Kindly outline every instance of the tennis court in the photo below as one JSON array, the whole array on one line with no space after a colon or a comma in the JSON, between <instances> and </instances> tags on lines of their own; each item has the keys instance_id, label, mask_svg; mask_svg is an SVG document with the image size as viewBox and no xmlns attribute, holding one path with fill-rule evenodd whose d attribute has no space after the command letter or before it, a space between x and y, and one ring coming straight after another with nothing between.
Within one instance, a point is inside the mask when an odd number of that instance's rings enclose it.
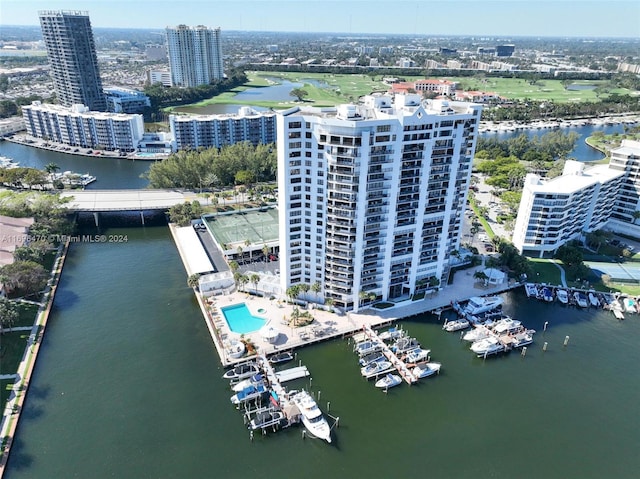
<instances>
[{"instance_id":1,"label":"tennis court","mask_svg":"<svg viewBox=\"0 0 640 479\"><path fill-rule=\"evenodd\" d=\"M230 248L236 245L244 246L247 239L252 244L257 245L261 245L278 240L278 212L276 208L265 208L263 209L247 210L240 212L228 213L213 215L207 215L203 219L207 224L215 239L219 244L223 244Z\"/></svg>"},{"instance_id":2,"label":"tennis court","mask_svg":"<svg viewBox=\"0 0 640 479\"><path fill-rule=\"evenodd\" d=\"M624 282L640 282L640 263L633 262L617 263L584 261L584 263L591 268L594 272L610 276L612 280Z\"/></svg>"}]
</instances>

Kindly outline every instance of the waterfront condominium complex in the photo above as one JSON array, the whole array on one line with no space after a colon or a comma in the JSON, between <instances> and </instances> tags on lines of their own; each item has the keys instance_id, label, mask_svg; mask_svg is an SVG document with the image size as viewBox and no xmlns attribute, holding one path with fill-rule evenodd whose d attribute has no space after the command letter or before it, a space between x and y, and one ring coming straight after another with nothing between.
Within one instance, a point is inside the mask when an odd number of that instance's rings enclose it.
<instances>
[{"instance_id":1,"label":"waterfront condominium complex","mask_svg":"<svg viewBox=\"0 0 640 479\"><path fill-rule=\"evenodd\" d=\"M535 253L542 256L546 253L551 253L568 241L581 238L584 233L600 229L606 229L640 237L640 213L640 141L623 140L620 147L612 150L609 164L586 168L584 164L574 161L567 161L562 176L546 181L536 175L527 175L513 235L513 242L520 252Z\"/></svg>"},{"instance_id":2,"label":"waterfront condominium complex","mask_svg":"<svg viewBox=\"0 0 640 479\"><path fill-rule=\"evenodd\" d=\"M221 28L211 29L204 26L189 27L185 25L179 25L175 27L166 27L167 48L171 74L172 86L192 87L209 84L213 80L223 79L223 61L221 43Z\"/></svg>"},{"instance_id":3,"label":"waterfront condominium complex","mask_svg":"<svg viewBox=\"0 0 640 479\"><path fill-rule=\"evenodd\" d=\"M61 105L69 107L75 104L83 104L96 111L106 111L106 104L99 72L95 46L90 20L87 12L75 11L40 11L39 15L44 43L46 47L48 59L58 101Z\"/></svg>"},{"instance_id":4,"label":"waterfront condominium complex","mask_svg":"<svg viewBox=\"0 0 640 479\"><path fill-rule=\"evenodd\" d=\"M380 300L407 298L447 280L450 253L459 248L462 222L482 106L476 104L423 99L417 94L366 96L359 105L342 105L335 108L292 108L277 115L278 156L279 228L282 291L300 284L313 289L305 296L310 300L324 298L343 311L358 310L361 297L375 297ZM322 289L315 294L315 283Z\"/></svg>"},{"instance_id":5,"label":"waterfront condominium complex","mask_svg":"<svg viewBox=\"0 0 640 479\"><path fill-rule=\"evenodd\" d=\"M196 149L201 147L206 148L214 147L219 148L223 146L245 141L250 141L253 145L273 143L276 141L276 112L258 112L248 107L240 107L238 114L202 115L170 115L169 121L175 144L175 150L181 150L187 148Z\"/></svg>"},{"instance_id":6,"label":"waterfront condominium complex","mask_svg":"<svg viewBox=\"0 0 640 479\"><path fill-rule=\"evenodd\" d=\"M562 176L546 181L534 174L528 174L525 179L522 197L513 233L513 243L521 253L533 253L543 257L545 253L551 254L568 241L581 238L584 233L605 227L618 200L619 191L624 183L625 172L604 165L600 165L586 169L585 164L569 159L565 164Z\"/></svg>"},{"instance_id":7,"label":"waterfront condominium complex","mask_svg":"<svg viewBox=\"0 0 640 479\"><path fill-rule=\"evenodd\" d=\"M86 106L78 105L68 108L57 105L45 104L35 101L30 105L22 107L24 121L28 134L35 137L77 147L92 148L123 152L135 152L144 133L144 127L142 115L120 114L89 111Z\"/></svg>"}]
</instances>

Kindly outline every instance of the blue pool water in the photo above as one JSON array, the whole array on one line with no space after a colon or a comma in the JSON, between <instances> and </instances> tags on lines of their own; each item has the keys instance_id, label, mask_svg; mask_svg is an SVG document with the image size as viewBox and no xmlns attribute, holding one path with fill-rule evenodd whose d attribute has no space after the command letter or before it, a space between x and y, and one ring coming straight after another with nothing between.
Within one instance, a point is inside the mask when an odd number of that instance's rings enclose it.
<instances>
[{"instance_id":1,"label":"blue pool water","mask_svg":"<svg viewBox=\"0 0 640 479\"><path fill-rule=\"evenodd\" d=\"M242 334L256 331L266 324L266 320L252 315L244 303L243 303L220 308L231 331Z\"/></svg>"}]
</instances>

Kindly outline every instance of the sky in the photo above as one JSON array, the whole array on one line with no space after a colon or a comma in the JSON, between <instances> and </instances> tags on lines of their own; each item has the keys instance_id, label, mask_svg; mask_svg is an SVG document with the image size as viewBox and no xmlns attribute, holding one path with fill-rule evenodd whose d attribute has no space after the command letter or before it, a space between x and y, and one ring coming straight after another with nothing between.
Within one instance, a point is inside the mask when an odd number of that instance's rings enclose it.
<instances>
[{"instance_id":1,"label":"sky","mask_svg":"<svg viewBox=\"0 0 640 479\"><path fill-rule=\"evenodd\" d=\"M0 25L39 25L38 10L88 10L93 27L160 28L181 24L219 27L223 30L306 32L325 32L432 35L585 37L625 37L640 38L640 0L602 0L598 1L562 0L324 0L78 0L0 0Z\"/></svg>"}]
</instances>

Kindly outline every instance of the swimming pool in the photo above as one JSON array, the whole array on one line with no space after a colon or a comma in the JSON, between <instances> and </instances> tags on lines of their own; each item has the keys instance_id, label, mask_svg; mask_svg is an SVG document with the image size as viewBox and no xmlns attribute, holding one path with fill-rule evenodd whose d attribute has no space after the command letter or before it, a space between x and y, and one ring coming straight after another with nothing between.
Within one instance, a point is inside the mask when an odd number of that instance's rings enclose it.
<instances>
[{"instance_id":1,"label":"swimming pool","mask_svg":"<svg viewBox=\"0 0 640 479\"><path fill-rule=\"evenodd\" d=\"M266 324L266 320L252 315L244 303L224 307L222 307L221 310L229 327L232 332L243 334L255 331L259 329Z\"/></svg>"}]
</instances>

